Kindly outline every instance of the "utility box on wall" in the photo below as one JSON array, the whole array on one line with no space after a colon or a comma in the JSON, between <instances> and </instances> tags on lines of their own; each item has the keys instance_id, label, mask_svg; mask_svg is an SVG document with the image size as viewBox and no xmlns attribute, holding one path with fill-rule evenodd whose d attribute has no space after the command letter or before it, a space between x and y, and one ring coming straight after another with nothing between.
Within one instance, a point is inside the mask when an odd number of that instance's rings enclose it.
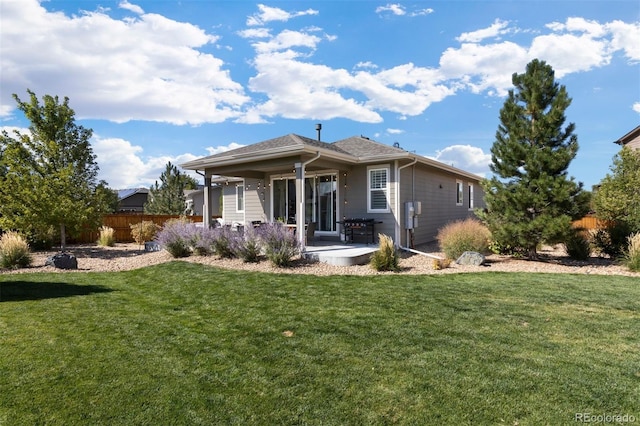
<instances>
[{"instance_id":1,"label":"utility box on wall","mask_svg":"<svg viewBox=\"0 0 640 426\"><path fill-rule=\"evenodd\" d=\"M418 227L418 216L421 215L421 201L412 201L410 202L405 202L405 229L413 229Z\"/></svg>"}]
</instances>

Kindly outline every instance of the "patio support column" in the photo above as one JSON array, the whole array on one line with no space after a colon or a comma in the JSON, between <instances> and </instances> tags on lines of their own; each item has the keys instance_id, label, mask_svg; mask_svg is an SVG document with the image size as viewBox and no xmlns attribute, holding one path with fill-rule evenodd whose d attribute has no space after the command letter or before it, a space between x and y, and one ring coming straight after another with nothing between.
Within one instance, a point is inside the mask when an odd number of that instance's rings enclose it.
<instances>
[{"instance_id":1,"label":"patio support column","mask_svg":"<svg viewBox=\"0 0 640 426\"><path fill-rule=\"evenodd\" d=\"M304 252L305 234L304 236L305 230L304 226L305 222L305 211L304 188L305 163L295 163L296 179L296 198L297 202L296 211L296 236L300 243L301 249Z\"/></svg>"},{"instance_id":2,"label":"patio support column","mask_svg":"<svg viewBox=\"0 0 640 426\"><path fill-rule=\"evenodd\" d=\"M212 208L212 199L211 180L212 182L211 176L205 175L204 179L203 198L204 196L203 215L203 224L204 228L211 228Z\"/></svg>"},{"instance_id":3,"label":"patio support column","mask_svg":"<svg viewBox=\"0 0 640 426\"><path fill-rule=\"evenodd\" d=\"M306 166L320 158L321 156L320 152L317 152L315 157L305 162L295 163L296 177L296 196L298 201L296 230L300 244L301 251L305 252L306 235L305 222L306 224L305 191L305 174Z\"/></svg>"}]
</instances>

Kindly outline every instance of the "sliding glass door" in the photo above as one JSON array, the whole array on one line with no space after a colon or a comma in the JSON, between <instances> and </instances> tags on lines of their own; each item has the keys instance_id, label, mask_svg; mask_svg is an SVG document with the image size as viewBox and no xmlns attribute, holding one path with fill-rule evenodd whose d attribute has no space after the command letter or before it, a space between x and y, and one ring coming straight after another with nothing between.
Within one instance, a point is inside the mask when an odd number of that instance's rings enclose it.
<instances>
[{"instance_id":1,"label":"sliding glass door","mask_svg":"<svg viewBox=\"0 0 640 426\"><path fill-rule=\"evenodd\" d=\"M320 232L335 232L337 216L337 174L325 174L305 178L305 217L307 222L316 222L316 230ZM279 220L288 223L296 223L296 201L295 178L281 178L272 180L273 220Z\"/></svg>"}]
</instances>

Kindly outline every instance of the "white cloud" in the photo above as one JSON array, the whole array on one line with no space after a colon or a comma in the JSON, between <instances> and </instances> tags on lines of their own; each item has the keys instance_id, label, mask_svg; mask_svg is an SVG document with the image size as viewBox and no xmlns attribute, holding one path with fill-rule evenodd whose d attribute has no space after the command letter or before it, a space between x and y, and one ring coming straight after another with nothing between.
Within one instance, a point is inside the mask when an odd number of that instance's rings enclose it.
<instances>
[{"instance_id":1,"label":"white cloud","mask_svg":"<svg viewBox=\"0 0 640 426\"><path fill-rule=\"evenodd\" d=\"M258 38L267 38L271 37L271 30L263 27L264 28L251 28L244 30L238 32L238 35L243 38L251 39Z\"/></svg>"},{"instance_id":2,"label":"white cloud","mask_svg":"<svg viewBox=\"0 0 640 426\"><path fill-rule=\"evenodd\" d=\"M157 181L164 170L168 161L177 165L200 157L189 153L176 156L143 157L143 147L132 145L129 141L119 138L104 138L93 135L92 145L96 160L100 169L98 178L107 182L110 188L117 189L140 187L149 187ZM201 177L190 170L188 174L201 181Z\"/></svg>"},{"instance_id":3,"label":"white cloud","mask_svg":"<svg viewBox=\"0 0 640 426\"><path fill-rule=\"evenodd\" d=\"M106 181L110 188L117 189L140 187L148 187L154 184L164 170L167 162L178 165L201 157L187 153L174 156L167 155L154 157L144 157L143 148L121 138L111 138L103 137L94 134L91 140L91 146L99 168L98 179ZM11 137L15 136L14 130L29 136L30 129L12 126L1 126L0 131L6 131ZM243 145L233 143L226 147L206 148L211 153L217 149L221 152L225 150L234 149ZM180 170L192 176L200 182L203 178L192 171Z\"/></svg>"},{"instance_id":4,"label":"white cloud","mask_svg":"<svg viewBox=\"0 0 640 426\"><path fill-rule=\"evenodd\" d=\"M509 32L507 28L509 23L508 21L503 21L497 18L490 27L474 31L461 34L460 36L455 39L461 42L465 42L476 43L488 38L494 38Z\"/></svg>"},{"instance_id":5,"label":"white cloud","mask_svg":"<svg viewBox=\"0 0 640 426\"><path fill-rule=\"evenodd\" d=\"M126 0L122 0L118 6L120 8L128 10L139 15L140 15L144 14L144 10L139 6L132 4Z\"/></svg>"},{"instance_id":6,"label":"white cloud","mask_svg":"<svg viewBox=\"0 0 640 426\"><path fill-rule=\"evenodd\" d=\"M266 41L261 41L253 44L254 47L259 54L263 54L288 49L292 47L305 47L314 50L319 42L321 41L321 38L317 36L298 31L285 30Z\"/></svg>"},{"instance_id":7,"label":"white cloud","mask_svg":"<svg viewBox=\"0 0 640 426\"><path fill-rule=\"evenodd\" d=\"M364 61L362 62L358 62L354 67L355 69L360 68L366 68L373 69L377 69L378 67L377 65L370 61Z\"/></svg>"},{"instance_id":8,"label":"white cloud","mask_svg":"<svg viewBox=\"0 0 640 426\"><path fill-rule=\"evenodd\" d=\"M279 8L267 6L263 4L258 4L259 12L247 18L246 22L247 26L256 26L263 25L269 22L276 21L285 22L296 17L308 15L316 15L320 12L316 11L318 10L308 9L304 11L289 12Z\"/></svg>"},{"instance_id":9,"label":"white cloud","mask_svg":"<svg viewBox=\"0 0 640 426\"><path fill-rule=\"evenodd\" d=\"M632 109L636 112L640 114L640 102L637 102L633 104Z\"/></svg>"},{"instance_id":10,"label":"white cloud","mask_svg":"<svg viewBox=\"0 0 640 426\"><path fill-rule=\"evenodd\" d=\"M490 27L462 34L457 39L464 42L457 48L449 48L441 54L439 68L420 67L408 62L381 71L372 61L356 63L351 72L313 63L311 58L323 40L315 35L302 31L285 30L273 36L260 33L261 38L253 43L257 55L252 63L257 74L249 79L249 89L268 97L265 101L250 108L237 122L250 123L264 123L273 117L283 117L297 119L328 119L340 117L362 122L382 122L381 113L385 111L397 113L402 118L421 114L431 105L464 90L491 96L505 96L512 87L512 73L524 71L526 64L536 57L545 60L553 67L558 77L607 65L614 51L624 51L630 59L636 56L633 43L625 35L629 30L624 23L604 24L571 17L566 23L549 23L552 33L533 36L529 45L516 43L510 40L482 43L486 39L531 31L511 28L508 21L496 20ZM378 7L378 12L404 10L399 3Z\"/></svg>"},{"instance_id":11,"label":"white cloud","mask_svg":"<svg viewBox=\"0 0 640 426\"><path fill-rule=\"evenodd\" d=\"M490 95L504 96L512 86L512 73L523 73L527 63L536 58L546 61L553 67L557 78L609 65L615 52L623 52L630 62L636 62L640 60L640 24L629 24L619 21L604 24L579 18L568 18L565 23L555 22L546 25L553 32L534 36L529 45L515 43L509 40L488 44L479 43L486 37L514 32L529 32L509 29L504 21L496 20L493 25L485 29L463 34L457 39L464 42L460 47L447 49L440 58L440 70L446 78L449 85L457 90L468 89L475 93L486 93Z\"/></svg>"},{"instance_id":12,"label":"white cloud","mask_svg":"<svg viewBox=\"0 0 640 426\"><path fill-rule=\"evenodd\" d=\"M404 130L400 129L398 129L388 128L387 131L388 134L401 134L405 132Z\"/></svg>"},{"instance_id":13,"label":"white cloud","mask_svg":"<svg viewBox=\"0 0 640 426\"><path fill-rule=\"evenodd\" d=\"M398 16L402 16L406 14L405 7L399 4L388 4L386 5L377 7L375 11L377 13L390 12L395 15Z\"/></svg>"},{"instance_id":14,"label":"white cloud","mask_svg":"<svg viewBox=\"0 0 640 426\"><path fill-rule=\"evenodd\" d=\"M484 177L490 173L489 166L491 162L491 154L484 152L481 148L468 145L453 145L437 151L435 156L427 156L441 162L464 170Z\"/></svg>"},{"instance_id":15,"label":"white cloud","mask_svg":"<svg viewBox=\"0 0 640 426\"><path fill-rule=\"evenodd\" d=\"M499 96L505 96L512 85L512 73L517 72L523 72L526 64L530 61L527 49L512 42L506 41L501 43L485 45L466 43L459 48L449 48L442 55L440 59L440 70L447 79L458 89L468 88L474 93L492 90Z\"/></svg>"},{"instance_id":16,"label":"white cloud","mask_svg":"<svg viewBox=\"0 0 640 426\"><path fill-rule=\"evenodd\" d=\"M120 7L142 14L120 20L112 18L103 10L70 16L60 12L49 12L36 0L3 2L0 24L2 28L2 53L0 57L3 90L0 99L0 110L5 116L15 108L9 93L22 93L27 87L37 93L68 96L79 118L99 118L119 122L143 120L183 124L218 123L237 117L242 106L249 101L241 85L232 80L222 61L211 54L204 53L199 49L217 42L218 38L191 24L175 21L157 14L146 14L138 7L126 1L120 2ZM50 93L52 81L56 81L56 93Z\"/></svg>"},{"instance_id":17,"label":"white cloud","mask_svg":"<svg viewBox=\"0 0 640 426\"><path fill-rule=\"evenodd\" d=\"M590 21L583 18L575 17L568 17L565 23L555 22L545 25L555 32L574 32L587 33L594 37L600 37L605 35L605 28L596 21Z\"/></svg>"},{"instance_id":18,"label":"white cloud","mask_svg":"<svg viewBox=\"0 0 640 426\"><path fill-rule=\"evenodd\" d=\"M617 20L603 25L612 36L610 47L612 51L620 50L624 51L626 57L634 63L640 61L640 43L637 41L640 40L640 22L632 23L627 23Z\"/></svg>"},{"instance_id":19,"label":"white cloud","mask_svg":"<svg viewBox=\"0 0 640 426\"><path fill-rule=\"evenodd\" d=\"M554 69L557 78L561 78L565 75L607 65L611 59L607 41L592 38L589 34L585 34L578 36L571 34L553 34L540 36L535 38L529 50L529 57L545 59Z\"/></svg>"},{"instance_id":20,"label":"white cloud","mask_svg":"<svg viewBox=\"0 0 640 426\"><path fill-rule=\"evenodd\" d=\"M0 127L0 132L4 132L6 131L11 138L15 138L16 136L15 132L26 135L30 135L30 130L27 128L12 126L4 126Z\"/></svg>"},{"instance_id":21,"label":"white cloud","mask_svg":"<svg viewBox=\"0 0 640 426\"><path fill-rule=\"evenodd\" d=\"M246 146L244 145L233 142L228 145L224 146L210 147L205 148L207 152L208 150L209 155L214 155L220 153L225 152L239 148Z\"/></svg>"},{"instance_id":22,"label":"white cloud","mask_svg":"<svg viewBox=\"0 0 640 426\"><path fill-rule=\"evenodd\" d=\"M119 7L136 14L119 20L111 17L106 9L72 15L48 11L36 0L4 2L0 23L2 29L0 117L10 118L16 107L9 93L23 93L27 86L37 93L68 96L78 118L95 118L121 122L140 120L194 125L231 121L243 123L264 123L273 118L318 119L344 118L359 122L380 123L384 112L397 113L400 119L421 114L431 105L462 91L503 97L512 86L511 77L514 72L523 72L527 63L535 57L547 61L559 77L608 65L616 54L625 56L629 62L640 62L640 24L615 21L604 23L577 18L547 24L546 34L530 35L530 42L494 39L528 31L513 28L509 22L497 19L488 27L463 33L457 38L462 44L442 51L438 66L428 67L408 63L392 65L385 69L370 61L356 62L348 70L314 62L314 55L323 42L337 40L312 24L301 30L255 27L272 22L286 22L295 17L318 14L317 10L289 11L263 5L249 18L252 27L235 33L253 46L254 56L246 60L255 70L245 87L232 79L224 61L207 52L220 38L192 24L177 21L145 11L129 0L119 0ZM390 3L378 8L378 13L412 14L400 3ZM55 93L50 93L50 81L56 81Z\"/></svg>"},{"instance_id":23,"label":"white cloud","mask_svg":"<svg viewBox=\"0 0 640 426\"><path fill-rule=\"evenodd\" d=\"M434 13L434 9L430 8L426 8L424 9L420 9L411 13L410 15L413 16L423 16L428 15Z\"/></svg>"}]
</instances>

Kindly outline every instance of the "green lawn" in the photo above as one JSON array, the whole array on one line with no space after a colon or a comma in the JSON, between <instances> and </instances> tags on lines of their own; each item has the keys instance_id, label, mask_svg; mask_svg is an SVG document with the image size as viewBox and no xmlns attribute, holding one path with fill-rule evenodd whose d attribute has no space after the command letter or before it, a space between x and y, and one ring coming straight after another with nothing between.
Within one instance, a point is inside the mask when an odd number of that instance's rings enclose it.
<instances>
[{"instance_id":1,"label":"green lawn","mask_svg":"<svg viewBox=\"0 0 640 426\"><path fill-rule=\"evenodd\" d=\"M471 424L510 425L575 424L576 414L633 416L640 423L640 283L637 278L576 275L484 273L431 276L322 277L234 272L179 261L138 270L116 273L88 273L0 275L0 425L123 425L300 424L321 425L406 424Z\"/></svg>"}]
</instances>

